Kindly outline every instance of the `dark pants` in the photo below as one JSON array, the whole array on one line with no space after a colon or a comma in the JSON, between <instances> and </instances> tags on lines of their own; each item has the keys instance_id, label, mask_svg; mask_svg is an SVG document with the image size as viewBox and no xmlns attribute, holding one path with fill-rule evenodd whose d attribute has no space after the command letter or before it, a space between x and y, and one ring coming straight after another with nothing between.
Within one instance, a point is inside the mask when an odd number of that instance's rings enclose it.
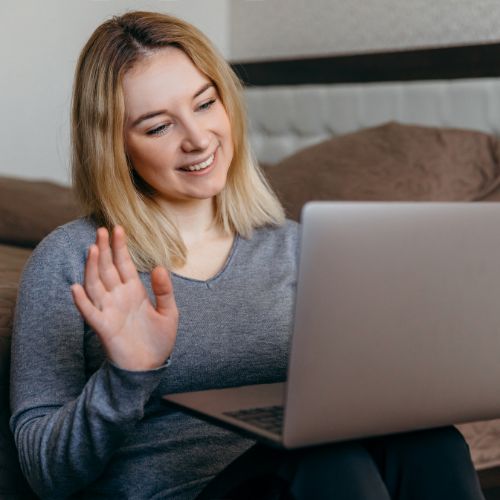
<instances>
[{"instance_id":1,"label":"dark pants","mask_svg":"<svg viewBox=\"0 0 500 500\"><path fill-rule=\"evenodd\" d=\"M261 445L254 446L223 470L200 494L199 500L240 500L295 499L320 500L324 499L341 500L386 500L393 499L416 500L471 500L484 499L470 456L469 449L461 434L453 427L441 428L353 441L290 451L275 450Z\"/></svg>"}]
</instances>

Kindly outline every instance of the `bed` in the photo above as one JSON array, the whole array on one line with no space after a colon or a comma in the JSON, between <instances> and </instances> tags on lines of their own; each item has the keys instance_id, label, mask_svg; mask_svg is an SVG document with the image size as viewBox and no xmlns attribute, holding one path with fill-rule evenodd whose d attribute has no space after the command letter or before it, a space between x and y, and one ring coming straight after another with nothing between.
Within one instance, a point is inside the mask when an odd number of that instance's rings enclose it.
<instances>
[{"instance_id":1,"label":"bed","mask_svg":"<svg viewBox=\"0 0 500 500\"><path fill-rule=\"evenodd\" d=\"M245 84L245 93L250 121L251 142L259 162L265 166L270 181L282 199L290 216L298 220L301 206L310 199L367 200L435 200L500 201L500 64L500 43L393 52L296 59L233 63L233 67ZM459 425L469 444L476 468L482 470L500 465L500 419Z\"/></svg>"},{"instance_id":2,"label":"bed","mask_svg":"<svg viewBox=\"0 0 500 500\"><path fill-rule=\"evenodd\" d=\"M291 217L298 219L302 204L310 199L404 200L500 200L500 65L496 66L500 52L500 43L475 46L278 61L234 63L234 67L246 84L245 92L250 120L250 137L256 155ZM0 178L0 497L5 498L30 498L29 489L22 479L8 425L8 379L10 334L19 276L23 265L38 241L54 227L77 216L77 210L69 190L51 183ZM460 426L470 445L476 468L484 470L500 465L500 420L464 424Z\"/></svg>"}]
</instances>

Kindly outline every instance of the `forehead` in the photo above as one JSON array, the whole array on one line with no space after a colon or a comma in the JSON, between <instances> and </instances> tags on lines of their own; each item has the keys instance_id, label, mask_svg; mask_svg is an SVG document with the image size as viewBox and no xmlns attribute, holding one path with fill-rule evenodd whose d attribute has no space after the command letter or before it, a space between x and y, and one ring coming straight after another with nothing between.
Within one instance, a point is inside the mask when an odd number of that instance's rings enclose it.
<instances>
[{"instance_id":1,"label":"forehead","mask_svg":"<svg viewBox=\"0 0 500 500\"><path fill-rule=\"evenodd\" d=\"M182 100L191 99L198 89L205 83L210 81L193 63L189 57L181 50L173 47L167 47L151 54L137 62L124 76L122 83L126 110L127 114L133 114L158 107L171 107Z\"/></svg>"}]
</instances>

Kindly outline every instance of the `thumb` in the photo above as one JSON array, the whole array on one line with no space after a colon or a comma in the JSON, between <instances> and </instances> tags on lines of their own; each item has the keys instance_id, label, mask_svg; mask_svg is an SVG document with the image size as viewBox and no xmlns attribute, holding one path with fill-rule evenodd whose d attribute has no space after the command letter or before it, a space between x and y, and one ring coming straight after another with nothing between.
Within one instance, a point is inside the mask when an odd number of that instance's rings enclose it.
<instances>
[{"instance_id":1,"label":"thumb","mask_svg":"<svg viewBox=\"0 0 500 500\"><path fill-rule=\"evenodd\" d=\"M169 274L164 267L158 266L153 269L151 276L152 289L156 298L156 309L160 314L165 315L176 309L176 305L174 296L172 283Z\"/></svg>"}]
</instances>

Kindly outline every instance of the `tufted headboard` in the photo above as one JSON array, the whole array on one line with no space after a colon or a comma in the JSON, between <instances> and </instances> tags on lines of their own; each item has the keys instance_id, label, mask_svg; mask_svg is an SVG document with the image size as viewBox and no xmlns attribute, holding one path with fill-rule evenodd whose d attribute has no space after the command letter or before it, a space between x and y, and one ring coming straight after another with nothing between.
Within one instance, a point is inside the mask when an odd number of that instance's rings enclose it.
<instances>
[{"instance_id":1,"label":"tufted headboard","mask_svg":"<svg viewBox=\"0 0 500 500\"><path fill-rule=\"evenodd\" d=\"M453 127L478 130L499 135L500 128L500 44L483 44L474 46L341 56L278 61L234 63L233 67L246 85L245 91L248 109L251 141L257 158L263 163L273 163L305 146L319 142L329 137L390 121L412 124Z\"/></svg>"}]
</instances>

